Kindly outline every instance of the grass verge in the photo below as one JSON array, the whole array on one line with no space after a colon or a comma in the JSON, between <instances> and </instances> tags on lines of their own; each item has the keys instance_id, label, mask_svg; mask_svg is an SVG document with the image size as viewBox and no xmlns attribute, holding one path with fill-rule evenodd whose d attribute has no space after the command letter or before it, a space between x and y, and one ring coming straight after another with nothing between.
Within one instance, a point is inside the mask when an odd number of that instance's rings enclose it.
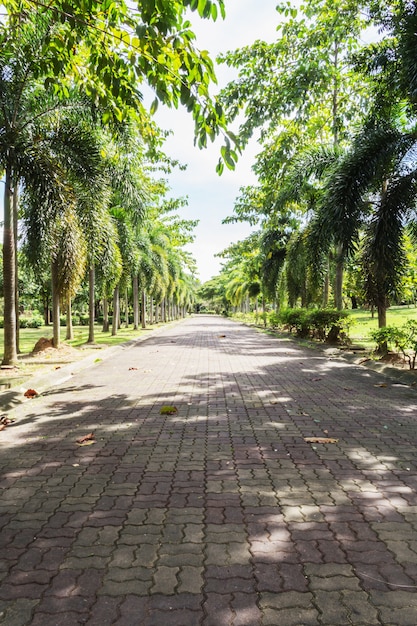
<instances>
[{"instance_id":1,"label":"grass verge","mask_svg":"<svg viewBox=\"0 0 417 626\"><path fill-rule=\"evenodd\" d=\"M0 391L22 385L34 375L41 374L51 370L60 368L64 365L76 362L92 353L97 353L97 359L100 360L100 350L109 347L148 336L150 331L162 325L149 326L145 329L133 330L133 327L119 329L116 336L112 336L110 332L106 333L97 325L95 332L95 344L87 344L88 334L88 326L74 326L74 339L65 341L66 328L61 328L62 347L58 351L52 348L33 356L32 352L37 341L41 338L52 339L52 328L44 326L37 329L20 329L20 353L18 357L18 365L14 368L0 369ZM0 354L3 359L3 330L0 328Z\"/></svg>"}]
</instances>

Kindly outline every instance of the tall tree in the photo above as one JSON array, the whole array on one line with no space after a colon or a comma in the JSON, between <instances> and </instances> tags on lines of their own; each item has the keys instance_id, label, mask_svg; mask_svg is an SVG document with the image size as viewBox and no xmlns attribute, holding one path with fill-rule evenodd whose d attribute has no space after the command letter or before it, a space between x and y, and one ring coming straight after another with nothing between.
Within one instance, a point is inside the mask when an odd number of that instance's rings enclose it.
<instances>
[{"instance_id":1,"label":"tall tree","mask_svg":"<svg viewBox=\"0 0 417 626\"><path fill-rule=\"evenodd\" d=\"M339 0L309 0L298 9L289 2L279 4L277 8L280 18L277 41L271 44L259 41L250 46L224 55L220 60L238 69L238 79L227 86L221 94L227 111L233 118L244 113L244 121L240 124L239 135L244 143L260 128L263 150L258 156L254 169L260 180L260 189L249 194L245 191L235 207L240 219L245 215L252 221L257 210L263 215L288 215L288 202L283 204L280 198L282 183L287 177L288 168L304 149L313 145L332 145L335 149L347 141L352 123L358 120L363 112L366 99L366 79L352 73L351 55L360 48L359 34L365 25L361 1ZM298 210L307 211L311 208L307 202L299 202ZM259 205L254 211L253 199L256 194ZM337 303L341 303L341 290L337 289ZM342 259L340 254L333 257L340 259L340 271Z\"/></svg>"}]
</instances>

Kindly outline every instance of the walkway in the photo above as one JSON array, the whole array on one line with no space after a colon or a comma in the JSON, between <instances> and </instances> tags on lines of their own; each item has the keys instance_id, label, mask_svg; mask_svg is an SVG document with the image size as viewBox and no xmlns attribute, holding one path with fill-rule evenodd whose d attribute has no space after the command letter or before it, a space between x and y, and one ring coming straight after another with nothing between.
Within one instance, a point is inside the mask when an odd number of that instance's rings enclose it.
<instances>
[{"instance_id":1,"label":"walkway","mask_svg":"<svg viewBox=\"0 0 417 626\"><path fill-rule=\"evenodd\" d=\"M200 316L168 327L137 344L122 350L19 408L17 422L0 433L1 500L0 623L10 626L268 626L374 626L417 626L417 390L391 382L368 369L324 358L319 351L303 349L292 342L271 337L225 319ZM76 440L93 432L95 444L79 447ZM308 436L336 439L334 443L306 443ZM160 415L162 406L176 406L176 414Z\"/></svg>"}]
</instances>

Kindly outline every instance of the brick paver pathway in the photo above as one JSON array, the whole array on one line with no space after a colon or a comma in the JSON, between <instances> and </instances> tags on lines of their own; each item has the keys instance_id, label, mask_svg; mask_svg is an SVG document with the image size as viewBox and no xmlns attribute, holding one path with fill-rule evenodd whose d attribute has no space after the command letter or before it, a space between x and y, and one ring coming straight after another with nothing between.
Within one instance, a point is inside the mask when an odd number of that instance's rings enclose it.
<instances>
[{"instance_id":1,"label":"brick paver pathway","mask_svg":"<svg viewBox=\"0 0 417 626\"><path fill-rule=\"evenodd\" d=\"M74 626L262 626L371 625L412 626L417 625L417 475L416 426L417 394L414 389L388 381L375 373L297 346L290 341L267 336L225 319L203 316L172 325L80 374L21 407L17 423L0 433L1 499L0 622L9 626ZM80 448L74 440L94 430L96 444ZM336 437L338 443L328 444L304 442L308 436ZM164 416L159 413L163 405L177 406L178 413Z\"/></svg>"}]
</instances>

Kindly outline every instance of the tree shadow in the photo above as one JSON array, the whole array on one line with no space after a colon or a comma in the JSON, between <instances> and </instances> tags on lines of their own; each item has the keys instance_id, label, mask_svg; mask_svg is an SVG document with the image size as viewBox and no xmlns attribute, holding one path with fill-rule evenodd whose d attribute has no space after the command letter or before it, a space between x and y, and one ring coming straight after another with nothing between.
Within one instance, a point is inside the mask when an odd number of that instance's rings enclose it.
<instances>
[{"instance_id":1,"label":"tree shadow","mask_svg":"<svg viewBox=\"0 0 417 626\"><path fill-rule=\"evenodd\" d=\"M382 387L379 375L302 350L292 344L274 343L236 332L229 346L219 343L234 332L227 327L224 338L217 337L224 325L209 324L205 340L221 354L254 358L253 366L216 371L200 366L184 377L174 390L159 390L144 373L153 350L161 349L165 359L170 359L169 343L191 354L196 348L191 332L147 339L145 355L138 345L129 349L128 363L123 363L128 392L107 394L105 381L111 379L113 363L101 363L95 372L104 382L60 385L26 408L26 415L1 437L0 464L2 468L2 547L6 564L0 599L7 618L16 607L28 611L28 620L67 614L68 623L97 623L106 607L107 624L193 624L332 623L404 623L413 610L417 579L415 525L415 491L417 487L416 424L417 397L414 391L397 385ZM304 439L311 436L337 438L335 444L311 444ZM75 440L93 431L96 443L82 448ZM163 404L176 406L175 415L160 415ZM176 362L162 370L161 379L179 367ZM267 360L260 366L256 354ZM139 370L127 373L133 363Z\"/></svg>"}]
</instances>

